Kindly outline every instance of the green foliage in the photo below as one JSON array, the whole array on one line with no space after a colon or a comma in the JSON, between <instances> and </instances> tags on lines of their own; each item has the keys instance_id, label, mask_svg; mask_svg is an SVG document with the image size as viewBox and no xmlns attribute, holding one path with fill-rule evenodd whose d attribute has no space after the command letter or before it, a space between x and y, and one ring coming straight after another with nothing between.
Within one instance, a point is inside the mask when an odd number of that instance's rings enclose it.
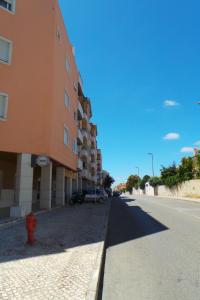
<instances>
[{"instance_id":1,"label":"green foliage","mask_svg":"<svg viewBox=\"0 0 200 300\"><path fill-rule=\"evenodd\" d=\"M180 184L183 182L190 180L194 178L195 178L195 170L194 163L196 159L196 156L195 158L189 157L185 157L181 160L181 164L178 166L174 163L170 166L166 168L167 167L162 167L161 172L161 178L163 182L163 184L170 188L171 188ZM199 166L198 169L199 170L200 170ZM196 173L198 174L198 170Z\"/></svg>"},{"instance_id":2,"label":"green foliage","mask_svg":"<svg viewBox=\"0 0 200 300\"><path fill-rule=\"evenodd\" d=\"M181 164L178 169L179 181L180 183L185 181L193 179L194 175L193 168L194 167L193 158L191 157L186 157L188 158L183 158L181 162Z\"/></svg>"},{"instance_id":3,"label":"green foliage","mask_svg":"<svg viewBox=\"0 0 200 300\"><path fill-rule=\"evenodd\" d=\"M200 152L199 154L195 156L194 161L194 171L196 178L200 179Z\"/></svg>"},{"instance_id":4,"label":"green foliage","mask_svg":"<svg viewBox=\"0 0 200 300\"><path fill-rule=\"evenodd\" d=\"M163 184L162 179L160 177L154 176L155 177L151 177L149 181L149 182L152 187L155 187Z\"/></svg>"},{"instance_id":5,"label":"green foliage","mask_svg":"<svg viewBox=\"0 0 200 300\"><path fill-rule=\"evenodd\" d=\"M108 175L104 178L103 183L103 187L106 188L111 188L111 185L116 181L109 175Z\"/></svg>"},{"instance_id":6,"label":"green foliage","mask_svg":"<svg viewBox=\"0 0 200 300\"><path fill-rule=\"evenodd\" d=\"M126 183L126 190L131 193L132 193L133 188L134 188L138 189L140 182L141 178L136 175L130 175L128 178L128 179Z\"/></svg>"},{"instance_id":7,"label":"green foliage","mask_svg":"<svg viewBox=\"0 0 200 300\"><path fill-rule=\"evenodd\" d=\"M145 184L149 181L150 177L149 175L145 175L141 181L140 183L140 187L143 191L145 188Z\"/></svg>"}]
</instances>

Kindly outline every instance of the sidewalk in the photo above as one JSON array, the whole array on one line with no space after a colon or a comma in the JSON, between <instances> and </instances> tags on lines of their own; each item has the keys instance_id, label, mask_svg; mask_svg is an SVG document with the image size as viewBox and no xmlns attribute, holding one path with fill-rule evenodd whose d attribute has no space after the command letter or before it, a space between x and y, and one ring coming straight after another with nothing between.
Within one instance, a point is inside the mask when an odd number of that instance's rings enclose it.
<instances>
[{"instance_id":1,"label":"sidewalk","mask_svg":"<svg viewBox=\"0 0 200 300\"><path fill-rule=\"evenodd\" d=\"M71 300L94 299L97 285L106 231L108 217L110 205L110 200L105 204L86 204L78 206L64 208L41 214L37 216L38 224L36 235L37 241L34 247L26 246L26 234L24 222L7 225L7 227L0 228L0 299L4 300L7 299L36 299L67 299Z\"/></svg>"}]
</instances>

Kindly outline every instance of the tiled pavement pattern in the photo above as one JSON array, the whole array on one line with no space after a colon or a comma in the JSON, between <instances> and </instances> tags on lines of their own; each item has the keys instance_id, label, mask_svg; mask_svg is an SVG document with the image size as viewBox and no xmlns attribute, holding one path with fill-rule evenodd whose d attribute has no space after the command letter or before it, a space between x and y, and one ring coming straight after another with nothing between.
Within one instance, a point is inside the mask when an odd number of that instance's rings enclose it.
<instances>
[{"instance_id":1,"label":"tiled pavement pattern","mask_svg":"<svg viewBox=\"0 0 200 300\"><path fill-rule=\"evenodd\" d=\"M26 234L24 222L19 224L13 224L8 227L0 229L0 300L11 299L18 299L22 300L29 299L40 299L44 300L49 299L58 299L81 300L85 298L97 257L98 248L104 237L104 233L105 221L107 217L109 205L107 204L88 204L60 209L56 209L50 212L42 214L37 216L38 224L36 235L37 242L33 248L25 244L26 238Z\"/></svg>"}]
</instances>

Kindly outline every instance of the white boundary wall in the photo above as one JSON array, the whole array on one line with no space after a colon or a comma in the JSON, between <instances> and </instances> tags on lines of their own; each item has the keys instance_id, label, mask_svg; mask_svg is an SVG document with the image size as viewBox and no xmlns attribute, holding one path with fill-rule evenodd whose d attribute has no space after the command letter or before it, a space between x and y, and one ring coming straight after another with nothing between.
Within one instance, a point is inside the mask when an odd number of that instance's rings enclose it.
<instances>
[{"instance_id":1,"label":"white boundary wall","mask_svg":"<svg viewBox=\"0 0 200 300\"><path fill-rule=\"evenodd\" d=\"M196 179L198 180L193 180L187 181L183 183L177 187L174 187L170 189L165 186L159 186L158 189L158 196L162 196L179 197L200 197L200 179Z\"/></svg>"}]
</instances>

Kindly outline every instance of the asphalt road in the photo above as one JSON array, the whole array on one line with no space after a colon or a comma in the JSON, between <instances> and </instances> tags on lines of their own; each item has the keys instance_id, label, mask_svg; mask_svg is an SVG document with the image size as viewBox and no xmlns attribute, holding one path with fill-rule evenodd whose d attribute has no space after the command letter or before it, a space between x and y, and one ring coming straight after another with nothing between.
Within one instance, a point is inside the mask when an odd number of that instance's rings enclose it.
<instances>
[{"instance_id":1,"label":"asphalt road","mask_svg":"<svg viewBox=\"0 0 200 300\"><path fill-rule=\"evenodd\" d=\"M200 203L181 200L140 196L133 196L134 199L126 198L114 199L112 203L110 221L108 231L107 245L102 296L102 300L200 300Z\"/></svg>"}]
</instances>

